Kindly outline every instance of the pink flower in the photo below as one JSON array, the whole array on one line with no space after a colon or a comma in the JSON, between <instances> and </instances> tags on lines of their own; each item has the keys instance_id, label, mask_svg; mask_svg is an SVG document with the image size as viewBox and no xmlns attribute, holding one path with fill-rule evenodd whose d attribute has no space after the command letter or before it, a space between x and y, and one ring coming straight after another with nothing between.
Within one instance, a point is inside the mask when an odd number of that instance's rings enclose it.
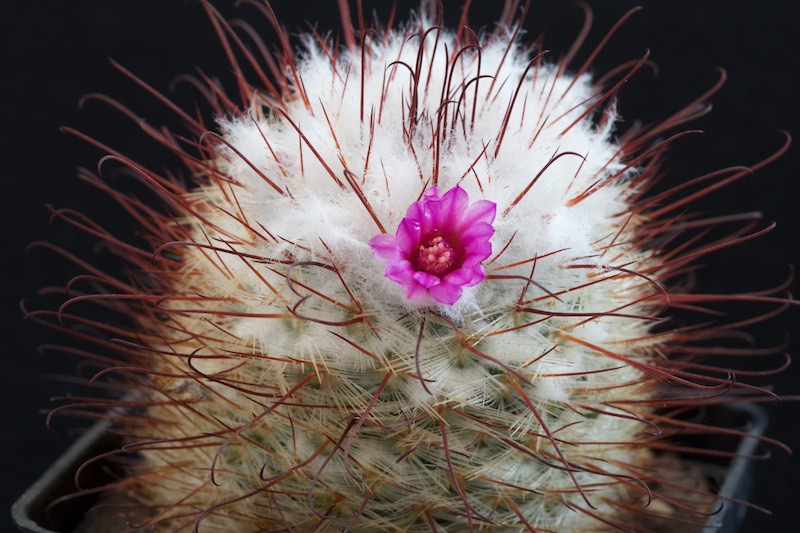
<instances>
[{"instance_id":1,"label":"pink flower","mask_svg":"<svg viewBox=\"0 0 800 533\"><path fill-rule=\"evenodd\" d=\"M374 254L386 264L385 276L405 287L407 298L414 300L423 300L428 296L443 304L452 305L460 298L464 286L474 286L485 278L482 262L490 256L493 247L489 240L495 231L492 225L496 212L496 203L481 199L470 205L468 193L458 185L440 196L436 185L427 191L421 200L413 203L400 223L395 235L381 234L371 239L370 244Z\"/></svg>"}]
</instances>

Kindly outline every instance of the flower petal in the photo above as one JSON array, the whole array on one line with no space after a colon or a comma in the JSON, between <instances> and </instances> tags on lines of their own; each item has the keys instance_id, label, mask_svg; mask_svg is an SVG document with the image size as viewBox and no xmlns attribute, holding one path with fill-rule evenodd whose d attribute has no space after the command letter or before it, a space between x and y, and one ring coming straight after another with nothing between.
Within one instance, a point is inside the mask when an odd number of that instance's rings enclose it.
<instances>
[{"instance_id":1,"label":"flower petal","mask_svg":"<svg viewBox=\"0 0 800 533\"><path fill-rule=\"evenodd\" d=\"M469 208L469 197L466 191L458 185L444 194L439 201L432 201L426 204L432 215L432 221L433 227L429 228L425 226L425 230L437 229L443 231L448 228L459 229L459 222L462 215Z\"/></svg>"},{"instance_id":2,"label":"flower petal","mask_svg":"<svg viewBox=\"0 0 800 533\"><path fill-rule=\"evenodd\" d=\"M419 222L413 219L405 218L400 223L395 238L396 245L406 258L411 257L411 254L415 253L421 238L421 226Z\"/></svg>"},{"instance_id":3,"label":"flower petal","mask_svg":"<svg viewBox=\"0 0 800 533\"><path fill-rule=\"evenodd\" d=\"M460 285L473 286L482 281L485 277L482 266L479 265L471 268L460 268L450 273L443 277L442 282L447 283Z\"/></svg>"},{"instance_id":4,"label":"flower petal","mask_svg":"<svg viewBox=\"0 0 800 533\"><path fill-rule=\"evenodd\" d=\"M438 186L434 185L426 190L423 196L423 200L437 200L441 197ZM419 203L424 203L422 202L416 202Z\"/></svg>"},{"instance_id":5,"label":"flower petal","mask_svg":"<svg viewBox=\"0 0 800 533\"><path fill-rule=\"evenodd\" d=\"M415 280L425 288L430 288L437 285L441 283L440 278L434 275L423 272L418 271L413 274L414 281Z\"/></svg>"},{"instance_id":6,"label":"flower petal","mask_svg":"<svg viewBox=\"0 0 800 533\"><path fill-rule=\"evenodd\" d=\"M374 254L380 259L384 261L390 261L398 259L401 259L401 254L395 240L394 236L387 234L380 234L370 239L369 244Z\"/></svg>"},{"instance_id":7,"label":"flower petal","mask_svg":"<svg viewBox=\"0 0 800 533\"><path fill-rule=\"evenodd\" d=\"M385 276L393 281L404 285L413 281L415 272L414 268L408 260L399 260L389 263L386 267Z\"/></svg>"},{"instance_id":8,"label":"flower petal","mask_svg":"<svg viewBox=\"0 0 800 533\"><path fill-rule=\"evenodd\" d=\"M473 225L480 223L492 224L496 216L496 203L486 200L478 200L471 205L462 216L461 221L461 228L468 228Z\"/></svg>"},{"instance_id":9,"label":"flower petal","mask_svg":"<svg viewBox=\"0 0 800 533\"><path fill-rule=\"evenodd\" d=\"M487 242L495 232L494 228L489 224L485 222L479 222L472 226L465 228L461 234L462 243L468 248L473 242Z\"/></svg>"},{"instance_id":10,"label":"flower petal","mask_svg":"<svg viewBox=\"0 0 800 533\"><path fill-rule=\"evenodd\" d=\"M478 265L470 269L469 270L471 274L471 279L464 284L470 287L476 285L485 279L485 274L484 269L482 265Z\"/></svg>"},{"instance_id":11,"label":"flower petal","mask_svg":"<svg viewBox=\"0 0 800 533\"><path fill-rule=\"evenodd\" d=\"M465 268L471 268L479 264L488 258L492 252L492 247L491 243L487 241L478 246L471 247L463 261L461 266Z\"/></svg>"},{"instance_id":12,"label":"flower petal","mask_svg":"<svg viewBox=\"0 0 800 533\"><path fill-rule=\"evenodd\" d=\"M422 300L428 297L429 293L428 289L417 283L413 281L410 285L406 285L406 297L411 300Z\"/></svg>"},{"instance_id":13,"label":"flower petal","mask_svg":"<svg viewBox=\"0 0 800 533\"><path fill-rule=\"evenodd\" d=\"M439 284L434 286L429 289L430 296L435 300L446 305L453 305L461 296L463 291L462 286L445 282Z\"/></svg>"}]
</instances>

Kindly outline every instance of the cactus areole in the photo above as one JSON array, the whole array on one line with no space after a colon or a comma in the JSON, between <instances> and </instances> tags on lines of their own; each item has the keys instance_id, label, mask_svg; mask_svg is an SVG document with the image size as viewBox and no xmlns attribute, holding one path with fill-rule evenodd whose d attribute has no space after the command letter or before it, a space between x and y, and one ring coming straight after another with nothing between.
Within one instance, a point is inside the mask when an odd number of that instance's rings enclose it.
<instances>
[{"instance_id":1,"label":"cactus areole","mask_svg":"<svg viewBox=\"0 0 800 533\"><path fill-rule=\"evenodd\" d=\"M570 54L555 62L535 40L523 41L522 20L511 1L502 21L483 32L468 30L465 17L450 30L421 14L393 27L356 28L344 1L342 43L313 33L290 39L268 4L258 5L279 32L280 49L272 56L249 25L229 23L202 1L228 53L235 77L235 95L201 75L194 81L215 119L181 109L125 68L117 68L176 112L186 125L180 133L149 125L110 97L102 99L141 125L144 133L181 159L186 168L164 171L138 164L119 150L105 158L99 172L121 165L155 192L164 205L147 204L88 171L82 177L105 191L140 227L143 242L124 243L71 211L58 216L94 235L127 263L127 274L115 278L84 263L93 293L71 296L58 311L32 314L55 325L77 323L74 335L95 344L103 370L94 378L124 392L117 400L77 401L66 408L112 418L125 444L115 456L124 474L104 489L110 503L123 496L126 505L97 514L120 516L120 527L157 525L165 531L575 531L682 529L706 520L715 500L700 475L674 452L691 448L673 439L677 434L721 431L680 417L692 407L768 395L709 363L706 340L730 334L740 325L705 320L693 325L664 324L673 307L699 310L720 300L718 295L689 294L683 285L694 259L766 232L749 215L705 218L691 214L689 202L752 172L739 166L695 179L691 195L682 186L652 193L667 146L681 135L683 125L703 111L709 93L650 128L622 130L615 103L622 85L648 62L647 54L599 78ZM115 321L101 324L79 314L86 300L105 306ZM786 302L779 294L765 292L748 298L780 307ZM711 227L717 240L703 239Z\"/></svg>"}]
</instances>

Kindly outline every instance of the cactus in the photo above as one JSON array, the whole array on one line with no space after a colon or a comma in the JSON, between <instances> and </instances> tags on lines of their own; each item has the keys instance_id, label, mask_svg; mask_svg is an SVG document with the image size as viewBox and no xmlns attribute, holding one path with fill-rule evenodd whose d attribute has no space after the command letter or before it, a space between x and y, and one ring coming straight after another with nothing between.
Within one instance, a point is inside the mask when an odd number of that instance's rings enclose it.
<instances>
[{"instance_id":1,"label":"cactus","mask_svg":"<svg viewBox=\"0 0 800 533\"><path fill-rule=\"evenodd\" d=\"M132 171L164 201L160 209L111 188L97 175L84 174L140 223L149 246L126 245L82 217L59 215L105 241L130 264L131 277L119 279L86 267L103 290L69 299L57 314L61 320L93 325L101 333L94 342L117 353L93 381L112 380L127 396L82 404L113 419L126 442L117 455L125 475L104 488L127 502L120 514L130 524L206 531L585 531L701 525L715 500L700 476L670 452L674 435L718 430L680 418L688 408L763 392L736 382L727 370L705 366L701 342L744 324L663 326L670 309L697 309L722 297L687 293L683 277L697 257L757 236L747 215L722 220L685 214L687 203L751 172L737 168L696 178L691 195L682 186L652 194L666 149L686 122L703 112L708 93L656 126L619 133L615 101L619 88L647 62L647 54L599 82L568 55L558 63L522 40L513 8L494 31L446 30L421 14L399 27L356 32L344 7L343 48L315 34L304 35L293 47L268 3L260 6L281 33L282 53L260 58L236 31L208 3L203 4L230 53L239 99L222 95L210 81L206 93L218 115L215 127L174 106L190 136L143 125L144 132L181 158L188 181L142 166L115 151L103 161ZM130 326L112 326L71 313L72 305L88 299L131 318ZM700 237L724 221L739 225L710 243ZM766 292L737 299L780 303L785 300ZM242 74L245 63L257 73L253 80ZM155 89L118 67L157 97Z\"/></svg>"}]
</instances>

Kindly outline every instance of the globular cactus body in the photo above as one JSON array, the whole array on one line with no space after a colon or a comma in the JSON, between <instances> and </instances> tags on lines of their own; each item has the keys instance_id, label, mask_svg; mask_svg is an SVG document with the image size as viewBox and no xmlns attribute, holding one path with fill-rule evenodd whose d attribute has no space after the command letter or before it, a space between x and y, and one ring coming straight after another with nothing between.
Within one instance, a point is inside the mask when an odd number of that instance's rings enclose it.
<instances>
[{"instance_id":1,"label":"globular cactus body","mask_svg":"<svg viewBox=\"0 0 800 533\"><path fill-rule=\"evenodd\" d=\"M140 275L129 281L106 281L114 289L96 299L135 318L136 325L118 349L131 362L114 370L125 378L128 410L114 414L137 458L127 477L111 486L141 504L130 520L211 531L584 531L634 527L634 517L685 515L700 524L711 498L695 480L683 480L693 503L674 497L674 481L658 473L658 453L683 423L655 407L682 406L685 395L714 397L734 384L728 376L698 375L689 355L679 364L668 358L670 346L721 331L718 326L655 330L667 306L693 302L677 284L689 261L744 235L738 229L714 244L696 244L691 236L716 222L685 216L679 189L649 196L670 133L703 109L695 102L655 128L619 134L614 103L619 87L645 63L646 57L597 84L584 67L551 62L540 49L522 46L514 19L489 34L445 30L420 17L397 29L362 33L358 42L346 28L344 48L308 35L297 52L287 46L253 84L237 78L244 108L211 91L220 116L215 134L189 115L183 115L198 142L189 143L151 127L144 130L181 156L194 180L189 186L115 155L165 199L165 215L118 192L111 195L143 224L151 249L120 249ZM242 45L213 10L206 6L229 47ZM664 245L683 233L690 236L672 250Z\"/></svg>"}]
</instances>

